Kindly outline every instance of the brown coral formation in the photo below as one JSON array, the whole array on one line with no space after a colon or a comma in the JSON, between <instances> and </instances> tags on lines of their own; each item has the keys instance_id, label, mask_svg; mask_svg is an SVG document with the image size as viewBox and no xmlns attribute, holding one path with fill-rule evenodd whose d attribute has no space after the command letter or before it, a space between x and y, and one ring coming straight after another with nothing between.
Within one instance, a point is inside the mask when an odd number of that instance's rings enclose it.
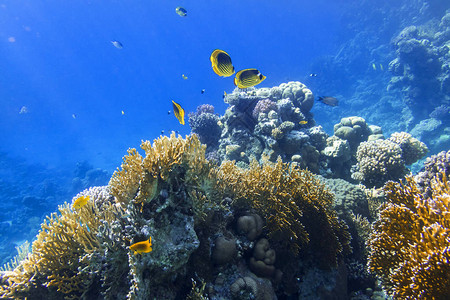
<instances>
[{"instance_id":1,"label":"brown coral formation","mask_svg":"<svg viewBox=\"0 0 450 300\"><path fill-rule=\"evenodd\" d=\"M450 187L446 176L442 173L442 178L436 177L431 186L434 198L424 199L419 188L412 177L407 177L403 184L392 182L388 182L384 188L388 202L382 206L379 219L373 226L373 232L368 243L370 251L368 266L371 271L381 278L384 287L388 293L397 299L448 299L450 295L450 255L449 251L450 237Z\"/></svg>"},{"instance_id":2,"label":"brown coral formation","mask_svg":"<svg viewBox=\"0 0 450 300\"><path fill-rule=\"evenodd\" d=\"M275 250L270 248L269 240L263 238L256 243L254 248L253 255L250 259L249 265L251 270L257 275L263 277L270 277L274 274L275 270L274 264L276 259L276 255Z\"/></svg>"}]
</instances>

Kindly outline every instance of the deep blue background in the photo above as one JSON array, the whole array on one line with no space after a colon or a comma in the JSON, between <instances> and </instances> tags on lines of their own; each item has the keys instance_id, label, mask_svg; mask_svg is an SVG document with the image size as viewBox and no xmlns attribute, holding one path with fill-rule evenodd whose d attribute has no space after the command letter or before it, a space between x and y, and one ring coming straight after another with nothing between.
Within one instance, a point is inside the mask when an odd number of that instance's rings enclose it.
<instances>
[{"instance_id":1,"label":"deep blue background","mask_svg":"<svg viewBox=\"0 0 450 300\"><path fill-rule=\"evenodd\" d=\"M209 55L217 47L230 53L236 69L255 67L268 77L261 86L272 87L288 80L304 80L308 66L314 57L333 52L336 48L340 22L339 1L157 1L15 1L0 1L0 99L2 106L0 113L0 150L57 168L71 165L86 158L96 166L113 171L119 164L128 147L137 147L142 139L155 139L163 129L167 133L174 129L185 135L189 133L188 125L183 127L166 111L171 110L171 98L178 102L189 112L202 103L214 104L218 113L223 113L226 107L222 100L223 91L231 92L234 88L232 78L221 78L214 74L210 66ZM174 12L179 4L187 9L189 16L182 18ZM118 40L124 45L124 49L115 49L110 40ZM29 114L18 114L22 106L27 106ZM186 74L189 80L183 80L181 74ZM11 36L16 42L9 42Z\"/></svg>"}]
</instances>

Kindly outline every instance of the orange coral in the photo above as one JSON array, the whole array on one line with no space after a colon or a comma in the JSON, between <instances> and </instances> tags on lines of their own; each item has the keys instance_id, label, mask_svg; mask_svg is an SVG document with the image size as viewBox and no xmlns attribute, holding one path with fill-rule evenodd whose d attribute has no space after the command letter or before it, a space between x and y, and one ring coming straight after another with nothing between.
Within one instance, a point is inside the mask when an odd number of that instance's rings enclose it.
<instances>
[{"instance_id":1,"label":"orange coral","mask_svg":"<svg viewBox=\"0 0 450 300\"><path fill-rule=\"evenodd\" d=\"M382 206L379 219L374 223L373 232L368 242L370 252L368 264L369 270L377 275L382 279L383 285L389 294L399 299L450 299L450 189L446 176L442 173L442 179L436 177L432 184L433 198L424 199L412 177L407 177L403 184L392 182L388 182L384 188L388 202Z\"/></svg>"}]
</instances>

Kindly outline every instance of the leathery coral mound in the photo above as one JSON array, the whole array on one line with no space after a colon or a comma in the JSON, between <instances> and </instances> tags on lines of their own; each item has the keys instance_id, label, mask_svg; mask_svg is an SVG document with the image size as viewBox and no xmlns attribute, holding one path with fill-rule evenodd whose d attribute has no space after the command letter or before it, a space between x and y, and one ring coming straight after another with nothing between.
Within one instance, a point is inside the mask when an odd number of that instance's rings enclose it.
<instances>
[{"instance_id":1,"label":"leathery coral mound","mask_svg":"<svg viewBox=\"0 0 450 300\"><path fill-rule=\"evenodd\" d=\"M258 222L261 228L254 228L262 235L261 240L267 237L271 247L278 249L289 249L295 254L299 253L316 259L323 268L335 267L339 258L351 250L349 244L350 237L345 225L331 208L332 195L312 173L281 161L259 165L256 161L252 162L249 169L241 169L232 162L225 162L219 167L212 164L205 159L205 147L194 134L184 139L173 134L169 137L161 137L153 142L143 141L141 147L145 152L145 158L134 149L129 150L120 169L115 172L107 187L99 187L84 191L79 195L91 197L87 204L76 210L67 203L60 207L59 214L53 214L42 224L42 229L33 245L32 253L13 271L1 274L0 287L0 298L5 299L122 299L175 299L187 294L186 284L190 282L198 265L188 265L199 247L211 249L208 241L211 235L200 241L197 234L200 229L208 231L209 227L220 228L210 217L219 214L229 219L237 218L239 213L253 211L263 217ZM235 238L215 238L216 244L214 249L220 246L219 240L233 252L219 261L217 265L230 265L236 258ZM147 239L152 238L152 252L135 255L129 246ZM197 254L206 264L213 265L208 255ZM204 278L211 279L215 269ZM223 229L212 233L224 233ZM231 276L230 283L236 279Z\"/></svg>"},{"instance_id":2,"label":"leathery coral mound","mask_svg":"<svg viewBox=\"0 0 450 300\"><path fill-rule=\"evenodd\" d=\"M450 185L444 173L434 179L431 184L432 198L424 198L413 177L407 177L404 183L388 182L384 188L388 202L382 206L379 219L373 224L373 231L368 242L370 249L368 264L369 270L381 278L385 290L396 299L450 299Z\"/></svg>"}]
</instances>

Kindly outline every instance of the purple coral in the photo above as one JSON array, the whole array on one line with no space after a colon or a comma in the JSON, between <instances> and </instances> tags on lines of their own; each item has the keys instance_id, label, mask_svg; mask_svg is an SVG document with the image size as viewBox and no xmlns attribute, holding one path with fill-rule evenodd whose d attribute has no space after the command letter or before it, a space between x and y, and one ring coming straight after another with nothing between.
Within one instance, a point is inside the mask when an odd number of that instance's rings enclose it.
<instances>
[{"instance_id":1,"label":"purple coral","mask_svg":"<svg viewBox=\"0 0 450 300\"><path fill-rule=\"evenodd\" d=\"M432 197L431 181L437 176L444 173L449 179L450 175L450 150L448 151L443 151L426 159L424 167L415 177L418 187L422 190L425 197Z\"/></svg>"},{"instance_id":2,"label":"purple coral","mask_svg":"<svg viewBox=\"0 0 450 300\"><path fill-rule=\"evenodd\" d=\"M199 115L203 113L209 113L214 114L214 106L210 104L201 104L203 105L199 105L196 110L196 114Z\"/></svg>"},{"instance_id":3,"label":"purple coral","mask_svg":"<svg viewBox=\"0 0 450 300\"><path fill-rule=\"evenodd\" d=\"M214 114L214 106L209 104L205 104L198 106L195 113L189 113L188 117L188 121L191 128L192 132L198 134L200 141L208 146L212 146L216 144L220 138L222 129L219 124L219 119L218 115Z\"/></svg>"},{"instance_id":4,"label":"purple coral","mask_svg":"<svg viewBox=\"0 0 450 300\"><path fill-rule=\"evenodd\" d=\"M252 114L255 119L258 119L259 114L262 113L267 113L272 110L277 111L277 106L275 102L268 99L265 99L258 101L254 109Z\"/></svg>"}]
</instances>

